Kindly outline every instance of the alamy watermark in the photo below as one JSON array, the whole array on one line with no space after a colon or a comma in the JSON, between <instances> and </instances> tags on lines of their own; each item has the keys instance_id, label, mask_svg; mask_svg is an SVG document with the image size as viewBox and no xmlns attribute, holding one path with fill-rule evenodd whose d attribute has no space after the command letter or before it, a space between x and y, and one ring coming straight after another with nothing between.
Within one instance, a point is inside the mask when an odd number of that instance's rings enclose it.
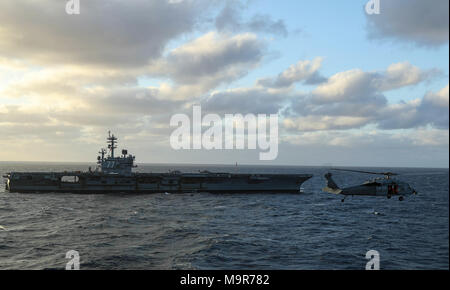
<instances>
[{"instance_id":1,"label":"alamy watermark","mask_svg":"<svg viewBox=\"0 0 450 290\"><path fill-rule=\"evenodd\" d=\"M76 14L80 14L80 0L71 0L67 1L65 9L66 13L70 15Z\"/></svg>"},{"instance_id":2,"label":"alamy watermark","mask_svg":"<svg viewBox=\"0 0 450 290\"><path fill-rule=\"evenodd\" d=\"M367 14L371 15L374 14L380 14L380 0L369 0L366 4L365 6L365 10Z\"/></svg>"},{"instance_id":3,"label":"alamy watermark","mask_svg":"<svg viewBox=\"0 0 450 290\"><path fill-rule=\"evenodd\" d=\"M248 149L259 149L265 152L260 152L259 157L260 160L273 160L277 158L278 154L278 114L272 114L268 115L262 114L248 114L244 116L240 114L225 114L224 120L218 114L208 114L202 117L201 112L201 106L193 106L193 118L192 123L189 116L185 114L174 114L169 122L171 127L179 126L172 133L170 137L170 143L172 148L176 150L185 149L203 149L210 150L214 149L218 150L245 149L246 144ZM208 127L203 133L202 127Z\"/></svg>"},{"instance_id":4,"label":"alamy watermark","mask_svg":"<svg viewBox=\"0 0 450 290\"><path fill-rule=\"evenodd\" d=\"M80 268L80 257L79 252L74 250L69 250L71 251L66 252L66 259L70 259L67 263L65 269L68 270L79 270Z\"/></svg>"},{"instance_id":5,"label":"alamy watermark","mask_svg":"<svg viewBox=\"0 0 450 290\"><path fill-rule=\"evenodd\" d=\"M366 265L365 269L368 270L380 270L380 255L378 251L374 250L369 250L366 254L366 259L368 259L369 260Z\"/></svg>"}]
</instances>

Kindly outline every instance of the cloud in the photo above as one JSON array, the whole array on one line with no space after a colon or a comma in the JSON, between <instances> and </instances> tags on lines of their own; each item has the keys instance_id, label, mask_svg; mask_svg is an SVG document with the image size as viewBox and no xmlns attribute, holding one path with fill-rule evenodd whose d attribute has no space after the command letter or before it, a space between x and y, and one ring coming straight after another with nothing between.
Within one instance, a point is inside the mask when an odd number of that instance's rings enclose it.
<instances>
[{"instance_id":1,"label":"cloud","mask_svg":"<svg viewBox=\"0 0 450 290\"><path fill-rule=\"evenodd\" d=\"M334 117L339 116L364 117L368 118L375 116L379 109L385 107L388 102L385 96L380 94L376 94L368 98L362 98L359 100L337 102L319 103L315 102L313 97L311 95L302 97L293 98L290 107L290 113L294 115L300 115L304 116L311 115L318 115Z\"/></svg>"},{"instance_id":2,"label":"cloud","mask_svg":"<svg viewBox=\"0 0 450 290\"><path fill-rule=\"evenodd\" d=\"M212 79L215 85L233 75L228 73L241 70L245 72L250 64L256 65L259 59L234 57L233 48L244 49L259 41L251 34L230 36L212 33L211 32L173 50L163 60L165 64L164 72L175 81L175 85L163 83L158 86L144 88L138 85L134 76L115 70L84 69L80 67L55 67L28 72L20 80L12 82L1 91L4 98L18 101L19 105L3 105L0 109L0 124L9 126L25 122L39 122L44 126L52 126L59 123L69 126L92 127L149 125L148 120L161 125L168 124L168 115L185 111L194 103L201 103L205 113L280 114L285 118L283 125L288 132L343 130L358 128L373 124L383 129L415 128L430 125L436 128L448 128L448 86L437 92L426 94L422 100L389 104L382 92L415 84L427 79L427 73L408 63L392 64L383 72L366 72L357 69L337 73L311 91L304 93L297 91L294 86L269 87L259 86L215 91L205 94L211 87L205 88L205 80ZM317 72L321 61L317 60L300 62L278 75L274 80L297 81ZM156 134L167 132L152 128ZM183 75L189 75L190 81L183 79Z\"/></svg>"},{"instance_id":3,"label":"cloud","mask_svg":"<svg viewBox=\"0 0 450 290\"><path fill-rule=\"evenodd\" d=\"M384 92L418 84L435 76L437 72L433 70L423 71L407 62L391 64L384 72L365 72L359 69L355 69L337 73L329 78L326 82L320 84L314 89L310 93L291 98L286 110L286 119L284 123L285 128L291 131L336 130L345 130L364 127L371 124L387 130L415 128L429 126L440 129L448 129L448 86L436 93L430 92L421 99L393 104L389 104Z\"/></svg>"},{"instance_id":4,"label":"cloud","mask_svg":"<svg viewBox=\"0 0 450 290\"><path fill-rule=\"evenodd\" d=\"M201 36L196 39L170 51L165 58L157 60L150 64L150 75L161 77L161 76L168 77L177 84L188 86L194 85L204 88L198 92L204 93L222 83L230 82L243 76L250 70L258 65L264 56L265 47L265 43L258 39L256 35L250 33L246 33L234 35L213 32L209 32Z\"/></svg>"},{"instance_id":5,"label":"cloud","mask_svg":"<svg viewBox=\"0 0 450 290\"><path fill-rule=\"evenodd\" d=\"M84 88L88 88L108 86L109 88L133 85L137 85L137 75L128 71L124 72L119 70L111 70L92 68L87 68L80 66L61 66L35 69L29 68L17 79L9 82L7 87L3 90L0 90L1 94L11 97L39 96L41 98L48 99L54 96L61 98L65 96L73 95Z\"/></svg>"},{"instance_id":6,"label":"cloud","mask_svg":"<svg viewBox=\"0 0 450 290\"><path fill-rule=\"evenodd\" d=\"M327 164L324 166L379 166L384 167L389 166L396 167L403 166L408 167L419 166L438 167L436 166L448 167L448 142L449 134L448 130L428 129L400 130L387 131L366 129L368 130L326 131L310 131L284 136L279 147L279 161L288 164Z\"/></svg>"},{"instance_id":7,"label":"cloud","mask_svg":"<svg viewBox=\"0 0 450 290\"><path fill-rule=\"evenodd\" d=\"M47 140L58 140L66 127L68 133L78 129L79 138L96 138L90 132L97 131L101 128L130 128L125 134L146 132L145 137L161 140L170 135L169 120L170 115L181 112L195 100L222 82L229 82L245 74L261 60L265 44L259 41L255 35L247 33L235 35L210 32L171 51L164 57L160 57L153 67L123 69L112 67L73 65L26 66L20 77L4 84L0 89L2 98L7 104L0 107L0 131L10 133L9 138L21 137L26 131L29 136L38 138L42 132L50 132L57 127L53 133L45 133ZM171 82L163 82L156 86L143 87L138 84L138 77L144 75L154 74L167 77ZM8 61L2 61L2 67L7 69L19 65ZM33 130L24 130L25 124L29 124Z\"/></svg>"},{"instance_id":8,"label":"cloud","mask_svg":"<svg viewBox=\"0 0 450 290\"><path fill-rule=\"evenodd\" d=\"M0 124L7 125L17 124L21 124L25 126L32 124L41 124L51 122L51 119L47 115L38 113L34 114L30 114L29 110L25 108L15 105L2 105L0 108Z\"/></svg>"},{"instance_id":9,"label":"cloud","mask_svg":"<svg viewBox=\"0 0 450 290\"><path fill-rule=\"evenodd\" d=\"M230 89L223 91L214 92L201 99L201 104L205 111L220 113L261 113L268 114L279 113L282 117L282 126L290 133L296 132L346 130L362 128L369 125L387 130L417 128L428 126L440 129L448 128L448 86L435 93L431 92L425 94L423 98L407 102L389 103L384 92L415 85L428 80L436 76L436 72L432 70L423 70L406 62L390 64L385 71L376 72L366 72L359 69L355 69L336 73L325 82L319 84L311 92L300 92L290 85L286 86L262 86L260 80L255 87ZM274 84L277 80L289 80L293 82L316 73L321 59L316 59L315 63L306 61L294 65L274 78L267 78L263 80L273 80L270 84Z\"/></svg>"},{"instance_id":10,"label":"cloud","mask_svg":"<svg viewBox=\"0 0 450 290\"><path fill-rule=\"evenodd\" d=\"M342 147L346 149L358 150L360 148L364 150L378 150L387 154L393 151L405 152L405 148L410 148L410 150L416 150L413 148L427 147L436 149L448 147L449 143L449 134L448 130L432 129L417 129L413 130L402 130L386 131L374 130L358 131L354 130L350 131L308 131L293 135L286 135L281 138L284 143L311 147ZM390 148L392 150L385 150Z\"/></svg>"},{"instance_id":11,"label":"cloud","mask_svg":"<svg viewBox=\"0 0 450 290\"><path fill-rule=\"evenodd\" d=\"M443 0L425 1L421 0L397 0L393 1L381 1L380 14L366 15L368 24L368 29L369 37L380 39L391 39L404 42L411 42L419 45L432 46L439 46L448 43L449 37L449 0Z\"/></svg>"},{"instance_id":12,"label":"cloud","mask_svg":"<svg viewBox=\"0 0 450 290\"><path fill-rule=\"evenodd\" d=\"M183 101L167 98L160 88L147 88L138 86L135 78L131 77L126 73L122 74L118 71L100 71L93 69L83 69L79 67L57 67L28 72L19 79L8 83L0 92L6 105L1 106L0 115L0 125L16 125L39 122L42 126L61 124L79 126L80 130L85 126L90 127L132 125L140 122L141 118L168 113L175 111L184 105Z\"/></svg>"},{"instance_id":13,"label":"cloud","mask_svg":"<svg viewBox=\"0 0 450 290\"><path fill-rule=\"evenodd\" d=\"M449 142L449 130L429 129L418 129L411 132L407 137L411 142L415 146L447 146L448 148Z\"/></svg>"},{"instance_id":14,"label":"cloud","mask_svg":"<svg viewBox=\"0 0 450 290\"><path fill-rule=\"evenodd\" d=\"M324 164L336 166L350 165L357 166L390 166L394 167L405 166L422 166L434 167L439 166L448 167L448 156L449 134L448 130L430 129L416 129L412 130L395 130L391 131L373 130L327 131L309 131L283 136L281 140L279 157L281 162L292 164L298 163L303 164Z\"/></svg>"},{"instance_id":15,"label":"cloud","mask_svg":"<svg viewBox=\"0 0 450 290\"><path fill-rule=\"evenodd\" d=\"M215 92L202 100L201 104L205 111L219 113L225 113L236 114L234 113L246 114L250 113L257 114L275 114L279 112L288 97L288 92L284 90L269 90L262 88L239 88L237 89L232 89L220 92Z\"/></svg>"},{"instance_id":16,"label":"cloud","mask_svg":"<svg viewBox=\"0 0 450 290\"><path fill-rule=\"evenodd\" d=\"M423 71L407 62L391 64L385 72L365 72L359 69L355 69L337 73L329 78L326 82L319 84L316 89L312 92L313 100L318 103L327 103L349 101L357 101L368 100L372 98L379 98L381 93L383 92L417 84L438 74L435 70Z\"/></svg>"},{"instance_id":17,"label":"cloud","mask_svg":"<svg viewBox=\"0 0 450 290\"><path fill-rule=\"evenodd\" d=\"M269 87L273 87L277 88L288 87L298 82L303 82L307 84L316 84L327 80L319 74L318 71L320 69L323 58L316 58L312 61L306 60L302 61L302 60L295 64L290 66L290 67L281 73L275 78L267 78L258 80L258 85Z\"/></svg>"},{"instance_id":18,"label":"cloud","mask_svg":"<svg viewBox=\"0 0 450 290\"><path fill-rule=\"evenodd\" d=\"M338 130L342 130L358 128L362 127L367 124L370 119L366 117L342 116L326 116L310 115L305 117L289 118L285 118L283 121L283 125L287 130L302 131L315 131Z\"/></svg>"},{"instance_id":19,"label":"cloud","mask_svg":"<svg viewBox=\"0 0 450 290\"><path fill-rule=\"evenodd\" d=\"M217 30L222 31L234 32L249 31L259 33L266 33L286 37L288 34L287 28L282 20L273 21L269 15L257 14L252 16L250 20L246 21L242 20L241 12L247 7L240 1L228 0L224 7L215 19L215 23Z\"/></svg>"},{"instance_id":20,"label":"cloud","mask_svg":"<svg viewBox=\"0 0 450 290\"><path fill-rule=\"evenodd\" d=\"M280 114L282 146L296 145L279 156L288 162L295 162L299 149L311 158L324 158L332 149L338 159L347 152L355 160L354 154L362 146L359 157L368 156L363 150L382 153L392 148L428 148L432 151L448 149L448 86L424 93L422 98L392 104L384 93L432 80L439 72L432 70L423 70L407 62L394 63L382 71L346 70L324 78L321 72L322 58L297 61L282 71L258 80L254 86L240 87L234 83L265 62L271 37L287 37L289 33L284 21L265 14L250 14L244 1L176 0L81 1L81 15L66 15L64 0L17 1L0 1L0 130L2 134L0 159L94 160L99 144L103 144L106 130L111 129L136 153L142 162L150 151L154 155L145 161L172 161L177 158L188 162L206 160L203 153L174 153L167 141L173 129L169 125L169 118L176 113L191 113L193 104L202 104L202 113ZM368 17L371 36L394 39L432 46L448 43L448 24L441 21L443 14L448 20L448 11L437 15L434 7L425 8L424 4L417 4L424 16L398 15L398 4L382 2L382 15ZM220 159L227 163L235 155L210 153L211 162ZM396 17L386 12L390 6ZM300 91L296 84L308 85ZM244 159L252 155L244 151ZM39 154L29 148L38 148ZM407 6L406 11L417 9Z\"/></svg>"},{"instance_id":21,"label":"cloud","mask_svg":"<svg viewBox=\"0 0 450 290\"><path fill-rule=\"evenodd\" d=\"M428 104L437 107L449 108L449 86L447 83L447 86L446 86L436 93L428 93L424 98L424 102Z\"/></svg>"},{"instance_id":22,"label":"cloud","mask_svg":"<svg viewBox=\"0 0 450 290\"><path fill-rule=\"evenodd\" d=\"M331 131L321 130L307 130L294 135L289 135L283 136L282 140L289 144L304 146L315 146L338 147L346 147L365 146L372 145L375 141L376 138L386 137L387 134L383 132L371 131L343 131L335 130Z\"/></svg>"},{"instance_id":23,"label":"cloud","mask_svg":"<svg viewBox=\"0 0 450 290\"><path fill-rule=\"evenodd\" d=\"M383 91L387 91L399 88L416 84L440 74L440 72L434 69L433 70L423 71L417 67L407 62L403 62L399 63L395 63L389 66L385 72L374 79L374 85L378 90Z\"/></svg>"},{"instance_id":24,"label":"cloud","mask_svg":"<svg viewBox=\"0 0 450 290\"><path fill-rule=\"evenodd\" d=\"M423 127L428 125L440 129L449 129L449 86L448 85L437 92L428 92L422 99L391 105L380 111L379 118L379 127L382 129L389 129L410 128Z\"/></svg>"},{"instance_id":25,"label":"cloud","mask_svg":"<svg viewBox=\"0 0 450 290\"><path fill-rule=\"evenodd\" d=\"M79 64L120 68L145 66L152 59L158 58L169 41L187 32L191 32L199 21L202 14L207 12L213 1L200 0L180 1L176 2L163 0L146 1L134 0L120 1L116 0L106 1L96 0L82 1L80 15L69 15L65 13L65 2L57 0L30 1L26 0L0 1L0 54L5 57L25 59L31 62L44 65L53 64Z\"/></svg>"},{"instance_id":26,"label":"cloud","mask_svg":"<svg viewBox=\"0 0 450 290\"><path fill-rule=\"evenodd\" d=\"M372 79L371 74L358 69L351 70L337 73L329 78L325 83L320 84L312 91L313 100L318 103L326 103L357 100L361 99L365 99L371 96L373 92Z\"/></svg>"},{"instance_id":27,"label":"cloud","mask_svg":"<svg viewBox=\"0 0 450 290\"><path fill-rule=\"evenodd\" d=\"M58 124L68 125L78 127L81 129L85 126L90 127L114 127L126 125L132 126L137 123L141 122L143 118L156 116L173 113L181 109L184 103L180 101L165 100L157 98L157 92L142 88L124 88L111 90L103 89L101 93L98 89L95 93L84 92L84 95L78 96L66 101L71 104L55 102L51 104L30 101L27 98L27 104L15 105L2 105L0 112L0 128L4 125L13 126L21 126L25 124L39 125L43 127ZM34 134L39 134L39 129Z\"/></svg>"}]
</instances>

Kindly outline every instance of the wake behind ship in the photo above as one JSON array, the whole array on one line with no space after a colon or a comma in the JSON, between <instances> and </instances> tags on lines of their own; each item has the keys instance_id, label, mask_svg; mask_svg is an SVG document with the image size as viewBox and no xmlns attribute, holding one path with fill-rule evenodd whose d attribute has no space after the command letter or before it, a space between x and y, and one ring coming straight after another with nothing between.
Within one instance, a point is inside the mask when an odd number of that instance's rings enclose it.
<instances>
[{"instance_id":1,"label":"wake behind ship","mask_svg":"<svg viewBox=\"0 0 450 290\"><path fill-rule=\"evenodd\" d=\"M206 171L202 171L198 173L182 173L178 171L173 171L166 173L143 173L133 172L135 156L131 155L124 149L119 157L114 155L117 143L117 138L109 133L107 140L109 153L106 157L107 150L102 148L97 159L97 169L84 172L77 171L67 172L11 172L5 175L6 181L6 190L10 192L27 193L61 192L78 193L159 193L163 192L174 193L188 193L199 192L222 193L299 193L301 184L313 176L309 174L245 174L217 173Z\"/></svg>"}]
</instances>

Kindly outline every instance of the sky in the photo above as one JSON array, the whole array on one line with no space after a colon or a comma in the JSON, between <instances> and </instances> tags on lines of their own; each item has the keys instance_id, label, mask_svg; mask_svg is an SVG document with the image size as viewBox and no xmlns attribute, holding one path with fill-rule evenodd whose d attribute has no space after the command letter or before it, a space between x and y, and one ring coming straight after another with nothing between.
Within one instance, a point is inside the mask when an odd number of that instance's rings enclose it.
<instances>
[{"instance_id":1,"label":"sky","mask_svg":"<svg viewBox=\"0 0 450 290\"><path fill-rule=\"evenodd\" d=\"M110 130L119 138L119 146L136 155L136 163L249 164L264 165L312 165L406 167L449 167L449 0L380 0L380 14L369 14L365 12L366 0L339 1L261 0L80 0L80 14L66 14L66 0L7 0L0 3L0 161L94 161ZM192 115L192 105L200 105L204 114L277 114L279 119L279 142L277 159L265 161L259 159L260 150L174 150L170 144L170 136L176 128L170 125L170 118L176 114Z\"/></svg>"}]
</instances>

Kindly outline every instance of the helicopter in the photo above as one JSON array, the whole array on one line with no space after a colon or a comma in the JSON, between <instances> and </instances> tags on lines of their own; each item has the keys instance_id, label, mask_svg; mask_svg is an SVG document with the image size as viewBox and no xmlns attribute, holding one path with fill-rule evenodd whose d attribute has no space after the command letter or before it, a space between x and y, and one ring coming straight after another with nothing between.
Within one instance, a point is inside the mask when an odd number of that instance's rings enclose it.
<instances>
[{"instance_id":1,"label":"helicopter","mask_svg":"<svg viewBox=\"0 0 450 290\"><path fill-rule=\"evenodd\" d=\"M384 196L389 199L393 196L398 196L399 201L403 201L405 195L416 195L417 191L411 187L408 183L390 177L398 175L398 174L390 172L374 172L344 169L331 169L333 170L354 172L379 175L383 175L385 177L380 177L369 180L360 185L343 188L339 188L332 178L332 174L329 172L324 176L327 181L327 186L322 189L322 191L334 194L340 194L345 196L341 201L344 202L346 197L350 195L353 196Z\"/></svg>"}]
</instances>

